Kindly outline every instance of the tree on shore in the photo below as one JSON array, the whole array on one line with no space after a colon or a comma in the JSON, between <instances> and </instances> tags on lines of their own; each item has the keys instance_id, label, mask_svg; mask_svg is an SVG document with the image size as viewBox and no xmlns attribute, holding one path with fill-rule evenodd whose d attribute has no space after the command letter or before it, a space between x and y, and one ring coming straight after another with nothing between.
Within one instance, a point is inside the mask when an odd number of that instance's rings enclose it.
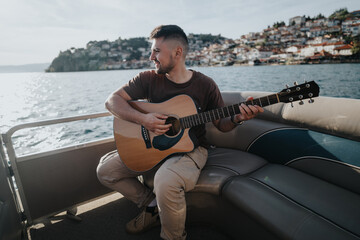
<instances>
[{"instance_id":1,"label":"tree on shore","mask_svg":"<svg viewBox=\"0 0 360 240\"><path fill-rule=\"evenodd\" d=\"M322 19L326 17L322 14L320 12L315 18L314 16L314 20Z\"/></svg>"},{"instance_id":2,"label":"tree on shore","mask_svg":"<svg viewBox=\"0 0 360 240\"><path fill-rule=\"evenodd\" d=\"M329 19L331 19L343 21L348 17L349 13L347 9L348 8L342 8L337 10L329 16Z\"/></svg>"},{"instance_id":3,"label":"tree on shore","mask_svg":"<svg viewBox=\"0 0 360 240\"><path fill-rule=\"evenodd\" d=\"M284 26L286 26L285 22L283 21L279 22L277 22L273 24L274 29L275 28L278 28Z\"/></svg>"},{"instance_id":4,"label":"tree on shore","mask_svg":"<svg viewBox=\"0 0 360 240\"><path fill-rule=\"evenodd\" d=\"M353 37L353 38L351 43L350 43L352 46L352 53L354 57L359 59L360 57L360 37L359 35L355 37Z\"/></svg>"}]
</instances>

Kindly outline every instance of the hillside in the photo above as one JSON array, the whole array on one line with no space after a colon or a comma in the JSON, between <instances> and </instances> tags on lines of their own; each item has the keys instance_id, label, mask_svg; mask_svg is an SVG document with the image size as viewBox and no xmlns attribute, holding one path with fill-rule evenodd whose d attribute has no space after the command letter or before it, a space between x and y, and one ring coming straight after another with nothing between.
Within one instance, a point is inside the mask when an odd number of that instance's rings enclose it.
<instances>
[{"instance_id":1,"label":"hillside","mask_svg":"<svg viewBox=\"0 0 360 240\"><path fill-rule=\"evenodd\" d=\"M297 16L289 19L288 26L284 21L275 23L260 32L251 32L235 40L225 38L220 35L202 34L188 34L190 49L185 63L189 66L226 66L236 64L294 64L342 62L360 62L360 10L349 13L346 8L337 10L327 18L321 14L315 17ZM120 38L114 41L90 41L85 48L72 48L60 53L53 61L47 71L52 72L100 70L135 69L148 68L153 67L149 59L151 43L147 37L137 37L139 38L122 39Z\"/></svg>"},{"instance_id":2,"label":"hillside","mask_svg":"<svg viewBox=\"0 0 360 240\"><path fill-rule=\"evenodd\" d=\"M47 71L52 72L84 71L101 70L128 69L138 69L151 67L151 63L148 59L150 54L151 42L146 38L141 37L137 38L123 39L120 38L114 41L91 41L87 43L86 48L71 48L59 54L52 62ZM200 50L204 47L208 47L212 44L216 43L221 44L225 38L219 35L203 34L191 34L188 36L191 50Z\"/></svg>"}]
</instances>

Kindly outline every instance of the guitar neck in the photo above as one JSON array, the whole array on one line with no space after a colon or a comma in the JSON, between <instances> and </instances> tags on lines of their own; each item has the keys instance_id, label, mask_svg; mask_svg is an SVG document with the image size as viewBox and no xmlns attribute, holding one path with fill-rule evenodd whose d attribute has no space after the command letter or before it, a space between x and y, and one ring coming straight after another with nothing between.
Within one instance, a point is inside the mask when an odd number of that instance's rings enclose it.
<instances>
[{"instance_id":1,"label":"guitar neck","mask_svg":"<svg viewBox=\"0 0 360 240\"><path fill-rule=\"evenodd\" d=\"M215 109L197 114L192 115L180 118L180 123L182 128L189 128L209 122L220 119L232 116L240 113L239 106L244 103L246 105L257 105L263 107L278 103L280 102L278 94L273 94L267 96L236 104L220 108Z\"/></svg>"}]
</instances>

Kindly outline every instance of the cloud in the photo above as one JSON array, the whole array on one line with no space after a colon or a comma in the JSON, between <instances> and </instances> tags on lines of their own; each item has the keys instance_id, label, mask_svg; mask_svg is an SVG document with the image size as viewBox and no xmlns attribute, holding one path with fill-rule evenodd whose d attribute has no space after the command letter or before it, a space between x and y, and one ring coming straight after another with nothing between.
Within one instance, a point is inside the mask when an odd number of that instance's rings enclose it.
<instances>
[{"instance_id":1,"label":"cloud","mask_svg":"<svg viewBox=\"0 0 360 240\"><path fill-rule=\"evenodd\" d=\"M309 0L277 0L273 1L263 0L248 1L242 0L182 0L176 1L160 0L156 1L138 0L26 0L4 0L0 10L0 27L2 34L0 41L0 65L19 64L42 62L49 62L56 57L59 52L74 47L85 47L87 42L94 40L114 40L119 37L124 38L147 36L155 26L162 24L178 24L188 33L203 33L220 34L226 37L237 38L246 33L260 31L277 21L287 21L291 17L299 15L307 15L314 16L321 13L327 16L339 8L346 7L350 10L358 10L358 0L321 0L317 1Z\"/></svg>"}]
</instances>

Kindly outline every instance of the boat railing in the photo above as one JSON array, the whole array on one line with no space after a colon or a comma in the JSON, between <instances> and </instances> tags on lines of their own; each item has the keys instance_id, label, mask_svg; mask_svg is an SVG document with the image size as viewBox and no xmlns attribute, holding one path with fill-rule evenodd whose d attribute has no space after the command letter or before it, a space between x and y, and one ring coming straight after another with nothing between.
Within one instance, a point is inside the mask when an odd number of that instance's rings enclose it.
<instances>
[{"instance_id":1,"label":"boat railing","mask_svg":"<svg viewBox=\"0 0 360 240\"><path fill-rule=\"evenodd\" d=\"M10 171L10 176L15 178L16 185L15 185L21 200L20 199L19 203L22 209L26 215L32 215L29 212L29 207L27 203L26 196L23 186L21 177L18 170L18 164L25 162L28 160L45 157L51 157L52 155L61 154L65 152L71 151L75 151L82 148L87 148L101 144L108 144L114 141L113 137L99 139L82 143L75 144L67 147L61 147L54 150L40 152L17 156L15 147L14 146L13 137L16 132L20 130L32 128L41 127L58 124L73 122L99 118L112 116L109 112L100 112L98 113L90 114L61 118L32 122L20 124L12 127L5 133L0 134L0 143L1 153L5 159L4 160L8 167ZM27 220L31 220L31 218Z\"/></svg>"},{"instance_id":2,"label":"boat railing","mask_svg":"<svg viewBox=\"0 0 360 240\"><path fill-rule=\"evenodd\" d=\"M47 126L62 123L73 122L83 120L94 119L104 117L108 117L112 115L108 112L100 112L98 113L74 116L70 117L52 119L32 122L20 124L12 127L4 134L2 134L2 140L7 150L7 154L9 158L10 163L12 163L12 160L17 158L15 150L13 144L12 137L14 134L16 132L23 129L39 127Z\"/></svg>"}]
</instances>

